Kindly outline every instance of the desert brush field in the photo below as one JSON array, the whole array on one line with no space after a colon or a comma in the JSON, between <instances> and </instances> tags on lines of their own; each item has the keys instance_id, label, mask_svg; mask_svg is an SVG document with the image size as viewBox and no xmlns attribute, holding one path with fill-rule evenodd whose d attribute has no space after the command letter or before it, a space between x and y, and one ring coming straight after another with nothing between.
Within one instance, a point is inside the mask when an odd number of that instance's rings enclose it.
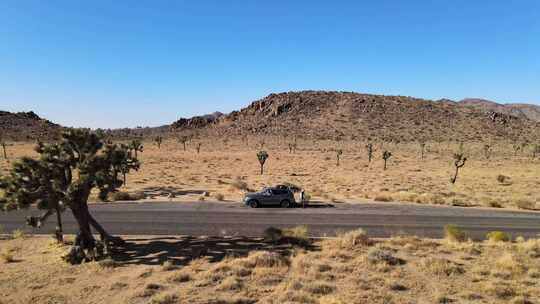
<instances>
[{"instance_id":1,"label":"desert brush field","mask_svg":"<svg viewBox=\"0 0 540 304\"><path fill-rule=\"evenodd\" d=\"M245 191L259 190L265 186L288 183L296 185L306 190L312 202L357 203L368 201L391 201L430 204L506 208L516 208L532 210L540 209L540 161L531 157L532 145L523 147L515 152L513 144L508 142L492 142L487 153L484 143L426 142L423 160L419 143L373 143L373 160L369 163L366 142L356 141L319 141L298 139L292 153L288 147L293 141L280 137L246 137L233 139L223 138L209 138L193 139L186 143L186 152L183 144L174 138L165 139L160 148L150 139L143 141L144 151L137 154L142 164L140 170L127 176L127 185L110 200L169 200L182 201L210 200L240 201ZM23 156L35 156L32 143L15 143L7 147L9 160L0 160L1 172L5 174L12 161ZM455 185L449 182L455 171L453 155L461 150L467 160L465 166L461 168ZM265 150L270 155L264 166L264 174L260 175L260 166L256 155L259 150ZM382 153L385 149L393 153L388 161L387 170L383 170ZM343 151L337 166L337 150ZM196 152L199 145L200 153Z\"/></svg>"},{"instance_id":2,"label":"desert brush field","mask_svg":"<svg viewBox=\"0 0 540 304\"><path fill-rule=\"evenodd\" d=\"M284 230L268 229L265 238L212 237L127 237L123 250L104 260L73 266L61 261L61 256L68 251L69 246L60 244L49 237L26 236L18 232L0 241L0 304L55 303L144 303L161 304L184 303L242 304L249 303L314 303L329 304L354 303L537 303L540 298L540 240L517 238L513 243L503 232L492 232L484 242L472 242L466 239L466 232L449 226L444 240L421 239L411 236L398 236L388 239L369 239L362 229L340 234L337 238L311 241L305 227L296 227Z\"/></svg>"}]
</instances>

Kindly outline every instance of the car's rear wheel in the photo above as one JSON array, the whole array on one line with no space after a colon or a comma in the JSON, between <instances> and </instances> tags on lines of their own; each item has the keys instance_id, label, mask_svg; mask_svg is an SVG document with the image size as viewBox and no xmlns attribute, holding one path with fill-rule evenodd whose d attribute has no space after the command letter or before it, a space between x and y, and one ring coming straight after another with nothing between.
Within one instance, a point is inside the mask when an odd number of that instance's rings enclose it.
<instances>
[{"instance_id":1,"label":"car's rear wheel","mask_svg":"<svg viewBox=\"0 0 540 304\"><path fill-rule=\"evenodd\" d=\"M252 200L248 202L249 206L252 208L258 208L259 206L259 202L255 200Z\"/></svg>"},{"instance_id":2,"label":"car's rear wheel","mask_svg":"<svg viewBox=\"0 0 540 304\"><path fill-rule=\"evenodd\" d=\"M290 206L290 201L288 200L283 200L282 202L281 200L280 206L283 208L289 208Z\"/></svg>"}]
</instances>

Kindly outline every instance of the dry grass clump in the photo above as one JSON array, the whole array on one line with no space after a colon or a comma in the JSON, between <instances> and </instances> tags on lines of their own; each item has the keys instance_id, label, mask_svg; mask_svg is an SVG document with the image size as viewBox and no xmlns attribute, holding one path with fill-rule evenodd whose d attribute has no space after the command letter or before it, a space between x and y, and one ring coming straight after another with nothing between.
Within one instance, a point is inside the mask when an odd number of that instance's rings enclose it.
<instances>
[{"instance_id":1,"label":"dry grass clump","mask_svg":"<svg viewBox=\"0 0 540 304\"><path fill-rule=\"evenodd\" d=\"M250 255L245 259L250 268L259 267L282 267L287 266L291 263L288 258L276 252L262 251L259 251L248 254Z\"/></svg>"},{"instance_id":2,"label":"dry grass clump","mask_svg":"<svg viewBox=\"0 0 540 304\"><path fill-rule=\"evenodd\" d=\"M536 203L527 198L517 198L514 203L516 207L520 208L518 209L531 210L536 210Z\"/></svg>"},{"instance_id":3,"label":"dry grass clump","mask_svg":"<svg viewBox=\"0 0 540 304\"><path fill-rule=\"evenodd\" d=\"M449 224L444 227L445 237L446 240L453 242L462 242L466 241L468 237L466 233L456 225Z\"/></svg>"},{"instance_id":4,"label":"dry grass clump","mask_svg":"<svg viewBox=\"0 0 540 304\"><path fill-rule=\"evenodd\" d=\"M500 231L492 231L486 234L486 238L491 242L507 242L511 241L511 236L508 234L504 232Z\"/></svg>"},{"instance_id":5,"label":"dry grass clump","mask_svg":"<svg viewBox=\"0 0 540 304\"><path fill-rule=\"evenodd\" d=\"M505 252L496 260L494 264L499 270L512 272L510 273L515 274L523 274L527 270L521 258L516 255L515 253Z\"/></svg>"},{"instance_id":6,"label":"dry grass clump","mask_svg":"<svg viewBox=\"0 0 540 304\"><path fill-rule=\"evenodd\" d=\"M243 285L242 281L238 278L234 276L229 276L222 281L218 287L218 290L225 291L240 290L243 286Z\"/></svg>"},{"instance_id":7,"label":"dry grass clump","mask_svg":"<svg viewBox=\"0 0 540 304\"><path fill-rule=\"evenodd\" d=\"M248 184L242 180L238 178L231 183L232 188L238 190L243 191L247 191L248 189Z\"/></svg>"},{"instance_id":8,"label":"dry grass clump","mask_svg":"<svg viewBox=\"0 0 540 304\"><path fill-rule=\"evenodd\" d=\"M192 280L192 278L191 274L183 271L181 271L179 272L174 274L170 277L169 277L168 281L176 283L183 283L188 282Z\"/></svg>"},{"instance_id":9,"label":"dry grass clump","mask_svg":"<svg viewBox=\"0 0 540 304\"><path fill-rule=\"evenodd\" d=\"M392 195L388 193L382 192L378 192L373 196L373 200L375 201L382 202L389 202L393 201Z\"/></svg>"},{"instance_id":10,"label":"dry grass clump","mask_svg":"<svg viewBox=\"0 0 540 304\"><path fill-rule=\"evenodd\" d=\"M214 193L213 197L215 197L213 198L219 201L224 201L225 197L222 193Z\"/></svg>"},{"instance_id":11,"label":"dry grass clump","mask_svg":"<svg viewBox=\"0 0 540 304\"><path fill-rule=\"evenodd\" d=\"M6 250L0 253L0 260L1 260L5 263L12 263L16 261L16 260L13 253L10 250Z\"/></svg>"},{"instance_id":12,"label":"dry grass clump","mask_svg":"<svg viewBox=\"0 0 540 304\"><path fill-rule=\"evenodd\" d=\"M12 234L12 238L15 239L22 239L26 237L26 233L22 230L20 229L17 229L13 230Z\"/></svg>"},{"instance_id":13,"label":"dry grass clump","mask_svg":"<svg viewBox=\"0 0 540 304\"><path fill-rule=\"evenodd\" d=\"M373 243L370 239L367 234L364 230L360 228L361 229L354 230L347 232L338 234L337 239L327 240L323 243L323 248L327 249L346 249L351 250L357 247L365 246L369 246Z\"/></svg>"},{"instance_id":14,"label":"dry grass clump","mask_svg":"<svg viewBox=\"0 0 540 304\"><path fill-rule=\"evenodd\" d=\"M167 260L162 263L162 270L165 271L171 271L177 269L177 267L171 260Z\"/></svg>"},{"instance_id":15,"label":"dry grass clump","mask_svg":"<svg viewBox=\"0 0 540 304\"><path fill-rule=\"evenodd\" d=\"M151 298L150 304L174 304L179 303L179 298L177 295L173 294L162 294L154 296L152 299Z\"/></svg>"},{"instance_id":16,"label":"dry grass clump","mask_svg":"<svg viewBox=\"0 0 540 304\"><path fill-rule=\"evenodd\" d=\"M281 229L274 227L270 227L264 230L264 236L265 240L273 242L289 243L290 244L302 246L308 246L311 242L309 235L307 226L303 225L293 227L289 228Z\"/></svg>"},{"instance_id":17,"label":"dry grass clump","mask_svg":"<svg viewBox=\"0 0 540 304\"><path fill-rule=\"evenodd\" d=\"M436 204L440 205L445 204L445 199L442 197L438 195L429 193L424 193L416 197L415 202L422 204Z\"/></svg>"},{"instance_id":18,"label":"dry grass clump","mask_svg":"<svg viewBox=\"0 0 540 304\"><path fill-rule=\"evenodd\" d=\"M440 258L436 258L430 257L432 258L426 258L422 260L422 264L424 268L428 270L433 274L440 276L450 276L463 274L465 271L462 266L461 266L456 263L446 259Z\"/></svg>"},{"instance_id":19,"label":"dry grass clump","mask_svg":"<svg viewBox=\"0 0 540 304\"><path fill-rule=\"evenodd\" d=\"M503 299L507 300L515 296L516 292L515 288L508 283L499 281L493 282L494 281L489 281L484 284L484 288L483 288L486 292L486 293L494 296L499 299Z\"/></svg>"},{"instance_id":20,"label":"dry grass clump","mask_svg":"<svg viewBox=\"0 0 540 304\"><path fill-rule=\"evenodd\" d=\"M389 250L377 247L373 247L368 250L367 255L367 259L370 263L375 264L380 263L384 263L388 265L397 265L404 264L405 261L394 256L392 252Z\"/></svg>"}]
</instances>

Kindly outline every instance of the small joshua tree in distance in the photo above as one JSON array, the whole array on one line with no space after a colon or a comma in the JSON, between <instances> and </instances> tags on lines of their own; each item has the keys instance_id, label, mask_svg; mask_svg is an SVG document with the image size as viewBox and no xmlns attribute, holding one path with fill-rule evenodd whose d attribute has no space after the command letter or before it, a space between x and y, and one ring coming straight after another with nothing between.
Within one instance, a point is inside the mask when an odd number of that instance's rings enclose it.
<instances>
[{"instance_id":1,"label":"small joshua tree in distance","mask_svg":"<svg viewBox=\"0 0 540 304\"><path fill-rule=\"evenodd\" d=\"M138 158L138 152L143 152L143 148L144 148L141 141L137 139L131 141L128 147L130 149L134 152L134 157L137 158Z\"/></svg>"},{"instance_id":2,"label":"small joshua tree in distance","mask_svg":"<svg viewBox=\"0 0 540 304\"><path fill-rule=\"evenodd\" d=\"M154 141L158 147L159 150L161 147L161 145L163 141L163 137L162 136L158 136L154 138Z\"/></svg>"},{"instance_id":3,"label":"small joshua tree in distance","mask_svg":"<svg viewBox=\"0 0 540 304\"><path fill-rule=\"evenodd\" d=\"M366 150L368 154L368 162L371 162L373 156L374 148L372 143L368 143L366 146Z\"/></svg>"},{"instance_id":4,"label":"small joshua tree in distance","mask_svg":"<svg viewBox=\"0 0 540 304\"><path fill-rule=\"evenodd\" d=\"M199 154L201 149L202 143L198 142L200 143L197 143L196 148L197 154Z\"/></svg>"},{"instance_id":5,"label":"small joshua tree in distance","mask_svg":"<svg viewBox=\"0 0 540 304\"><path fill-rule=\"evenodd\" d=\"M293 154L292 153L296 150L296 144L294 143L289 143L288 145L289 149L289 153Z\"/></svg>"},{"instance_id":6,"label":"small joshua tree in distance","mask_svg":"<svg viewBox=\"0 0 540 304\"><path fill-rule=\"evenodd\" d=\"M382 155L382 157L384 161L384 170L388 169L387 168L387 164L388 158L389 160L392 155L393 154L389 151L385 150Z\"/></svg>"},{"instance_id":7,"label":"small joshua tree in distance","mask_svg":"<svg viewBox=\"0 0 540 304\"><path fill-rule=\"evenodd\" d=\"M4 159L6 160L8 159L6 147L6 143L2 136L0 134L0 145L2 146L3 154Z\"/></svg>"},{"instance_id":8,"label":"small joshua tree in distance","mask_svg":"<svg viewBox=\"0 0 540 304\"><path fill-rule=\"evenodd\" d=\"M464 166L467 160L467 156L466 158L463 153L455 153L454 156L454 160L455 172L454 177L451 178L450 181L454 185L456 181L458 176L459 170L460 169Z\"/></svg>"},{"instance_id":9,"label":"small joshua tree in distance","mask_svg":"<svg viewBox=\"0 0 540 304\"><path fill-rule=\"evenodd\" d=\"M487 144L485 144L483 148L484 156L487 160L489 160L491 156L492 153L492 149L491 145Z\"/></svg>"},{"instance_id":10,"label":"small joshua tree in distance","mask_svg":"<svg viewBox=\"0 0 540 304\"><path fill-rule=\"evenodd\" d=\"M531 155L533 160L537 158L536 157L540 154L540 144L534 144L532 148L532 155Z\"/></svg>"},{"instance_id":11,"label":"small joshua tree in distance","mask_svg":"<svg viewBox=\"0 0 540 304\"><path fill-rule=\"evenodd\" d=\"M336 152L337 163L336 163L338 167L340 164L340 159L343 153L342 149L338 149Z\"/></svg>"},{"instance_id":12,"label":"small joshua tree in distance","mask_svg":"<svg viewBox=\"0 0 540 304\"><path fill-rule=\"evenodd\" d=\"M186 144L189 140L189 137L187 136L182 136L178 138L178 142L183 144L183 150L186 151Z\"/></svg>"},{"instance_id":13,"label":"small joshua tree in distance","mask_svg":"<svg viewBox=\"0 0 540 304\"><path fill-rule=\"evenodd\" d=\"M426 142L422 140L419 143L421 151L421 158L423 161L425 153Z\"/></svg>"},{"instance_id":14,"label":"small joshua tree in distance","mask_svg":"<svg viewBox=\"0 0 540 304\"><path fill-rule=\"evenodd\" d=\"M260 174L263 175L264 171L264 167L265 163L268 158L269 155L268 154L266 151L260 151L257 153L257 157L259 161L260 165Z\"/></svg>"}]
</instances>

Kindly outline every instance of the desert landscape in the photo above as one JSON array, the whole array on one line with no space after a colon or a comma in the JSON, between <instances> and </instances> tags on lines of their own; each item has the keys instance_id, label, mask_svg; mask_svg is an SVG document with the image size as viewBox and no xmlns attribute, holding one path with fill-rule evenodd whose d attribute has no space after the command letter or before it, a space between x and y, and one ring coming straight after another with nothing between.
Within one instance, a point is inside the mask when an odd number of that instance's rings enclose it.
<instances>
[{"instance_id":1,"label":"desert landscape","mask_svg":"<svg viewBox=\"0 0 540 304\"><path fill-rule=\"evenodd\" d=\"M540 1L424 1L69 1L1 0L0 15L0 304L540 304L540 156L539 25Z\"/></svg>"}]
</instances>

